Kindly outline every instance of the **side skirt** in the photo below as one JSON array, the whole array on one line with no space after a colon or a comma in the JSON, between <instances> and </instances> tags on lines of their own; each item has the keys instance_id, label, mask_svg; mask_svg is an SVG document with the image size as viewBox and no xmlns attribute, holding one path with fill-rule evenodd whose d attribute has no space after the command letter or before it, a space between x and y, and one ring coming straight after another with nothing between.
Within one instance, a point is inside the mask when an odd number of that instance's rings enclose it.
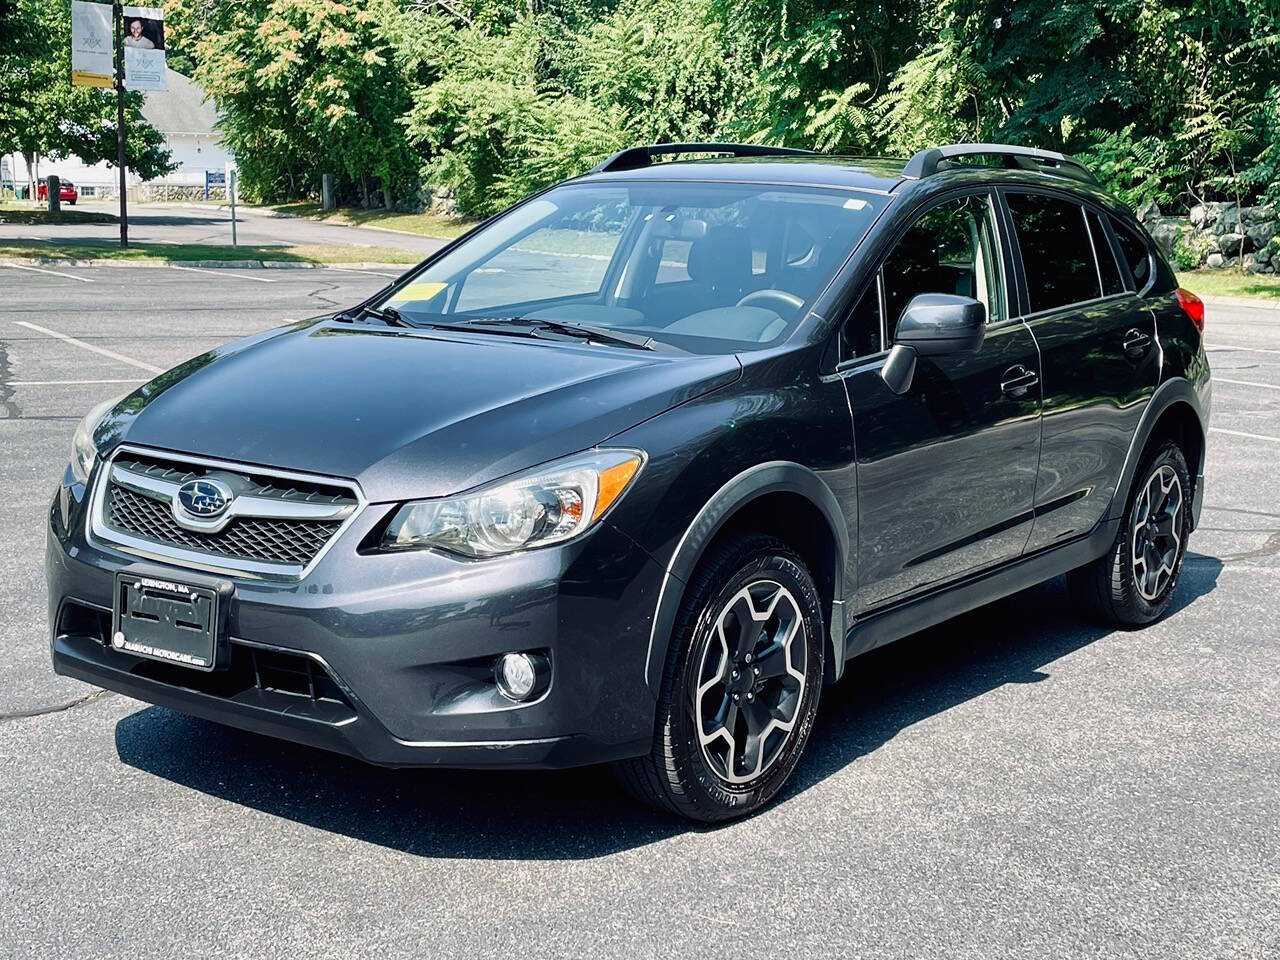
<instances>
[{"instance_id":1,"label":"side skirt","mask_svg":"<svg viewBox=\"0 0 1280 960\"><path fill-rule=\"evenodd\" d=\"M872 613L852 624L845 638L845 656L846 660L1082 566L1104 555L1114 542L1121 520L1102 521L1091 533L1064 544L1059 544L947 587L935 593L903 602L886 610Z\"/></svg>"}]
</instances>

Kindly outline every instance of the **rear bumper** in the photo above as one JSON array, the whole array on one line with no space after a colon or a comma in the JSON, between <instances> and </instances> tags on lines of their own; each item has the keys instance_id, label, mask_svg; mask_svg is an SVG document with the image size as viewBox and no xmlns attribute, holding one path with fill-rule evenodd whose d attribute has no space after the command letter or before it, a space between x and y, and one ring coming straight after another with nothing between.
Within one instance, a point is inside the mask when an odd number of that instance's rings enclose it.
<instances>
[{"instance_id":1,"label":"rear bumper","mask_svg":"<svg viewBox=\"0 0 1280 960\"><path fill-rule=\"evenodd\" d=\"M369 508L302 581L231 580L234 588L227 619L229 667L210 673L134 657L110 646L110 612L115 572L138 561L86 536L82 487L63 485L51 511L45 558L54 671L191 715L391 766L564 767L641 755L651 747L655 701L645 675L648 630L663 570L630 539L605 523L575 543L490 561L465 561L429 553L372 554L356 549L387 511ZM551 663L551 685L536 701L518 705L502 698L493 682L492 665L498 654L510 651L541 651ZM185 571L177 566L161 568L166 577L180 582Z\"/></svg>"}]
</instances>

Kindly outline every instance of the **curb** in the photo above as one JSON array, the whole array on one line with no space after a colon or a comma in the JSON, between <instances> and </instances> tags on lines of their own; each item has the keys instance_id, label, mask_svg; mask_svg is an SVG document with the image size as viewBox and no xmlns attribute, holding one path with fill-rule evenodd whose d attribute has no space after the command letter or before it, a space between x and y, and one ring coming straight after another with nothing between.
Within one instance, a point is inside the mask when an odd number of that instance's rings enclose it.
<instances>
[{"instance_id":1,"label":"curb","mask_svg":"<svg viewBox=\"0 0 1280 960\"><path fill-rule=\"evenodd\" d=\"M408 271L416 265L407 263L355 262L316 263L290 261L252 260L201 260L183 261L151 260L84 259L31 258L0 258L0 265L24 266L142 268L195 267L206 269L265 269L274 270L343 269Z\"/></svg>"}]
</instances>

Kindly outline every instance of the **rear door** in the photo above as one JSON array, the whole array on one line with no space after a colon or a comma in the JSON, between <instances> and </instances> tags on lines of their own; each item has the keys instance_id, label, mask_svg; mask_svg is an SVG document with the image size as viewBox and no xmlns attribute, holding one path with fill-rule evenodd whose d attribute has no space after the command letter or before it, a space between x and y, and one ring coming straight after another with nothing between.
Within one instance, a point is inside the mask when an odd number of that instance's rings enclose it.
<instances>
[{"instance_id":1,"label":"rear door","mask_svg":"<svg viewBox=\"0 0 1280 960\"><path fill-rule=\"evenodd\" d=\"M1107 216L1075 199L1056 193L1003 190L1022 273L1020 296L1022 312L1040 347L1043 397L1043 433L1035 499L1035 521L1027 547L1028 553L1090 532L1109 506L1140 417L1158 382L1160 361L1152 314L1132 289L1128 271L1121 270L1114 237Z\"/></svg>"},{"instance_id":2,"label":"rear door","mask_svg":"<svg viewBox=\"0 0 1280 960\"><path fill-rule=\"evenodd\" d=\"M1009 316L1007 285L1009 266L993 195L985 190L942 199L920 213L897 241L844 325L840 344L847 359L841 364L853 415L856 447L859 586L855 604L861 610L887 604L1019 556L1030 532L1039 440L1038 356L1034 340L1025 324ZM934 291L975 297L988 307L988 328L978 353L919 359L912 385L904 395L895 395L879 376L900 315L914 295Z\"/></svg>"}]
</instances>

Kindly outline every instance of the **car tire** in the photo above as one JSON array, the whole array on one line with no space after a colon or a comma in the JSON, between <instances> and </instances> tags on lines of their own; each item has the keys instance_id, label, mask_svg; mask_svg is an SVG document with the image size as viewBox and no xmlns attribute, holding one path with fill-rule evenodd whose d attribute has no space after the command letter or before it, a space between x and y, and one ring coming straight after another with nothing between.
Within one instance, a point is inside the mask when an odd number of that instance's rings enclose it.
<instances>
[{"instance_id":1,"label":"car tire","mask_svg":"<svg viewBox=\"0 0 1280 960\"><path fill-rule=\"evenodd\" d=\"M1068 575L1068 585L1075 600L1102 622L1129 629L1143 627L1160 618L1167 610L1177 585L1191 527L1192 480L1182 451L1174 442L1166 442L1152 449L1138 467L1115 542L1104 556Z\"/></svg>"},{"instance_id":2,"label":"car tire","mask_svg":"<svg viewBox=\"0 0 1280 960\"><path fill-rule=\"evenodd\" d=\"M717 546L703 559L688 585L676 621L662 679L652 751L646 756L614 765L620 779L634 796L662 810L703 823L722 822L751 814L771 801L790 777L806 745L817 709L822 684L825 649L821 601L812 576L798 555L776 538L754 534L735 537Z\"/></svg>"}]
</instances>

